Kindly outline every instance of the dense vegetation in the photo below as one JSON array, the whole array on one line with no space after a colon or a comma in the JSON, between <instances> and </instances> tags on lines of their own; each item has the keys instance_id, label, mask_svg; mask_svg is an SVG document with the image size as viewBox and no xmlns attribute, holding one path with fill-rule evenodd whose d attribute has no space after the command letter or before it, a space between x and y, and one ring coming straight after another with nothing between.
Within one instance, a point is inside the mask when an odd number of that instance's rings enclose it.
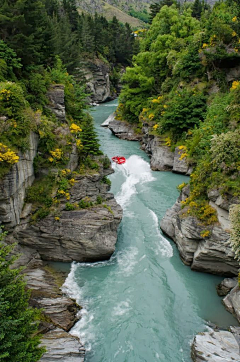
<instances>
[{"instance_id":1,"label":"dense vegetation","mask_svg":"<svg viewBox=\"0 0 240 362\"><path fill-rule=\"evenodd\" d=\"M115 17L110 23L104 17L98 16L78 15L74 0L66 0L61 3L56 0L44 1L23 0L19 2L5 1L0 3L0 97L1 101L0 108L1 121L0 126L0 160L1 164L0 176L5 174L11 166L19 160L18 151L25 151L29 146L29 137L30 131L38 132L40 139L39 154L35 167L64 166L67 162L73 147L77 148L82 160L90 153L95 155L99 153L91 119L85 111L86 106L84 86L81 76L81 68L90 58L99 57L105 62L111 64L113 70L112 79L118 78L117 70L119 65L125 65L130 62L133 50L134 39L128 24L122 26ZM65 90L65 98L67 117L66 122L60 123L48 108L48 99L46 95L50 85L56 83L64 84Z\"/></svg>"},{"instance_id":2,"label":"dense vegetation","mask_svg":"<svg viewBox=\"0 0 240 362\"><path fill-rule=\"evenodd\" d=\"M215 221L214 210L208 206L208 192L213 189L218 189L223 196L227 194L237 198L240 190L239 180L240 154L239 136L240 102L240 82L238 82L240 62L240 6L239 1L217 2L212 9L202 2L196 1L192 4L176 4L159 6L159 11L153 20L150 29L146 32L141 34L140 43L140 53L133 58L134 67L128 68L123 78L124 85L120 98L120 104L118 108L118 117L136 125L140 128L142 123L148 123L154 134L164 140L173 151L176 146L180 146L180 159L184 158L196 169L191 176L191 194L184 204L188 210L188 214L195 215L208 224ZM196 4L201 6L197 9Z\"/></svg>"},{"instance_id":3,"label":"dense vegetation","mask_svg":"<svg viewBox=\"0 0 240 362\"><path fill-rule=\"evenodd\" d=\"M133 51L134 38L128 24L122 25L115 17L110 23L103 16L78 15L74 0L30 0L14 1L0 1L0 180L21 158L23 153L29 149L31 131L38 135L38 151L34 161L36 180L27 193L27 201L32 202L32 222L38 221L51 213L58 221L60 216L59 203L65 203L67 211L73 207L68 201L70 197L69 189L74 185L76 174L95 170L109 166L109 161L102 156L91 118L87 111L85 87L81 71L88 61L98 57L112 68L112 78L118 78L117 69L130 63ZM10 248L0 244L0 361L38 361L44 349L38 348L39 338L36 334L37 328L35 311L28 308L29 294L26 290L20 271L11 268L13 258L9 257ZM51 111L48 93L57 83L64 87L66 118L60 119ZM73 173L68 166L71 154L78 155L79 167ZM82 202L77 208L88 207L92 205ZM106 178L101 182L109 183ZM98 205L103 200L97 199Z\"/></svg>"},{"instance_id":4,"label":"dense vegetation","mask_svg":"<svg viewBox=\"0 0 240 362\"><path fill-rule=\"evenodd\" d=\"M39 316L39 311L32 308L28 307L28 301L31 293L26 291L26 283L23 279L23 275L20 274L21 270L12 268L12 264L16 258L10 256L10 254L12 247L4 245L2 240L5 234L3 232L0 236L0 332L0 360L3 362L15 361L24 362L30 362L37 361L41 356L44 350L45 349L37 347L41 337L37 334L38 324L36 321Z\"/></svg>"}]
</instances>

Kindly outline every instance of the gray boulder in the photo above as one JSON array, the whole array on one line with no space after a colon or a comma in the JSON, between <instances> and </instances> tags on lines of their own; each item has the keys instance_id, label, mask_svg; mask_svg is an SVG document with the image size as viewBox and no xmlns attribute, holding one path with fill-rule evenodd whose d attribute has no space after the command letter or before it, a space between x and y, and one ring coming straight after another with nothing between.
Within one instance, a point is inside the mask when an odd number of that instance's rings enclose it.
<instances>
[{"instance_id":1,"label":"gray boulder","mask_svg":"<svg viewBox=\"0 0 240 362\"><path fill-rule=\"evenodd\" d=\"M194 339L192 346L192 358L194 362L200 362L204 361L209 362L232 362L234 361L239 362L240 358L239 349L239 344L237 340L238 336L234 333L227 331L215 331L210 329L210 332L199 333Z\"/></svg>"},{"instance_id":2,"label":"gray boulder","mask_svg":"<svg viewBox=\"0 0 240 362\"><path fill-rule=\"evenodd\" d=\"M239 322L240 322L240 289L238 283L223 300L223 303L227 310L233 314L235 315Z\"/></svg>"},{"instance_id":3,"label":"gray boulder","mask_svg":"<svg viewBox=\"0 0 240 362\"><path fill-rule=\"evenodd\" d=\"M84 362L85 350L77 337L73 336L66 332L58 328L52 330L45 334L42 340L41 346L46 347L47 351L38 362Z\"/></svg>"},{"instance_id":4,"label":"gray boulder","mask_svg":"<svg viewBox=\"0 0 240 362\"><path fill-rule=\"evenodd\" d=\"M217 287L217 292L219 296L226 296L237 284L237 278L225 278Z\"/></svg>"},{"instance_id":5,"label":"gray boulder","mask_svg":"<svg viewBox=\"0 0 240 362\"><path fill-rule=\"evenodd\" d=\"M119 121L119 120L114 119L110 121L108 126L109 128L116 137L127 140L134 141L140 141L141 139L141 135L137 134L136 133L131 125L123 121Z\"/></svg>"}]
</instances>

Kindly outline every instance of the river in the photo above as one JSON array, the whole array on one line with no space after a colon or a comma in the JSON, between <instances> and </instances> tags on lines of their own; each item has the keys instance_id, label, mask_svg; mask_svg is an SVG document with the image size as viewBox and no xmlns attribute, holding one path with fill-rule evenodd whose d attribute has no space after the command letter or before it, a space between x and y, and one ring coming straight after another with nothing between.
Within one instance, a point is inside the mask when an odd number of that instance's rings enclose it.
<instances>
[{"instance_id":1,"label":"river","mask_svg":"<svg viewBox=\"0 0 240 362\"><path fill-rule=\"evenodd\" d=\"M216 276L194 272L182 263L174 243L165 237L159 229L159 222L167 209L172 206L178 196L177 185L189 179L185 176L166 172L154 172L150 170L148 156L139 147L139 143L120 140L113 136L109 130L99 126L115 109L117 104L113 101L96 107L92 113L103 152L109 156L122 155L128 159L125 165L114 165L115 173L110 176L112 183L111 191L123 208L123 219L119 228L116 251L109 261L96 263L73 263L65 285L70 293L83 307L80 320L72 330L72 334L79 336L87 349L86 362L171 362L190 361L190 346L195 334L205 330L208 320L222 327L237 324L235 319L224 309L214 287L223 279Z\"/></svg>"}]
</instances>

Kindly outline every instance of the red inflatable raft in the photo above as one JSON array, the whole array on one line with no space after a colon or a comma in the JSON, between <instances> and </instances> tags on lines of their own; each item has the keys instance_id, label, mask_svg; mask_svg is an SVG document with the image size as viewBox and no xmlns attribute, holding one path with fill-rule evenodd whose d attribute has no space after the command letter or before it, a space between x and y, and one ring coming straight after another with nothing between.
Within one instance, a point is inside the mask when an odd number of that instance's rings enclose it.
<instances>
[{"instance_id":1,"label":"red inflatable raft","mask_svg":"<svg viewBox=\"0 0 240 362\"><path fill-rule=\"evenodd\" d=\"M126 161L125 157L121 156L114 156L113 158L112 156L112 161L116 162L118 164L124 164Z\"/></svg>"}]
</instances>

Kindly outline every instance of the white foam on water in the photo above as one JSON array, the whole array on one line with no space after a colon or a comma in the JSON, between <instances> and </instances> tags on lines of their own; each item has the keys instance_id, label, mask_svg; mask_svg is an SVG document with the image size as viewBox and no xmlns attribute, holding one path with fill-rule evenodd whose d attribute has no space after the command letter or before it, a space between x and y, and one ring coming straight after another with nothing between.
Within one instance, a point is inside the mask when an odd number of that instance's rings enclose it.
<instances>
[{"instance_id":1,"label":"white foam on water","mask_svg":"<svg viewBox=\"0 0 240 362\"><path fill-rule=\"evenodd\" d=\"M112 317L118 317L122 316L126 314L132 309L130 305L130 301L128 300L124 301L122 301L117 304L113 309L112 313Z\"/></svg>"},{"instance_id":2,"label":"white foam on water","mask_svg":"<svg viewBox=\"0 0 240 362\"><path fill-rule=\"evenodd\" d=\"M117 261L120 267L120 271L125 275L123 276L128 276L131 274L132 274L134 267L138 262L137 257L138 253L138 249L135 247L131 247L127 249L126 249L123 251L122 251L117 254Z\"/></svg>"},{"instance_id":3,"label":"white foam on water","mask_svg":"<svg viewBox=\"0 0 240 362\"><path fill-rule=\"evenodd\" d=\"M82 299L82 294L81 289L78 285L75 279L75 274L77 267L78 269L78 264L73 262L71 266L71 270L66 279L62 287L61 286L61 290L71 298L76 300L79 304Z\"/></svg>"},{"instance_id":4,"label":"white foam on water","mask_svg":"<svg viewBox=\"0 0 240 362\"><path fill-rule=\"evenodd\" d=\"M89 312L86 305L78 312L78 316L80 319L73 327L70 332L73 336L77 336L81 341L87 351L90 351L92 347L91 342L95 340L95 335L93 331L93 324L92 322L94 318L94 314ZM83 294L83 288L79 287L75 279L75 274L76 270L81 264L76 263L72 263L71 270L64 283L61 289L65 293L71 298L75 299L78 304L82 305L84 304L83 299L84 301ZM93 266L90 263L89 266ZM104 261L102 264L105 264ZM95 263L100 264L102 263Z\"/></svg>"},{"instance_id":5,"label":"white foam on water","mask_svg":"<svg viewBox=\"0 0 240 362\"><path fill-rule=\"evenodd\" d=\"M114 168L120 172L126 177L126 181L122 185L120 192L116 196L117 201L122 207L124 210L129 204L132 196L137 193L136 186L144 184L144 183L153 181L156 179L152 175L152 171L151 171L149 163L144 160L140 157L136 155L131 155L127 160L125 164L121 165L116 165Z\"/></svg>"},{"instance_id":6,"label":"white foam on water","mask_svg":"<svg viewBox=\"0 0 240 362\"><path fill-rule=\"evenodd\" d=\"M153 210L149 209L149 211L152 217L154 223L155 231L156 234L158 238L158 242L155 246L155 253L158 255L160 252L163 257L169 257L169 258L173 256L173 249L170 243L161 233L159 227L159 223L158 218L156 214Z\"/></svg>"},{"instance_id":7,"label":"white foam on water","mask_svg":"<svg viewBox=\"0 0 240 362\"><path fill-rule=\"evenodd\" d=\"M87 351L90 351L92 348L92 343L90 342L94 342L96 338L93 329L93 324L94 314L90 313L87 309L83 308L80 312L79 316L80 320L76 323L72 329L71 328L70 334L79 338Z\"/></svg>"}]
</instances>

